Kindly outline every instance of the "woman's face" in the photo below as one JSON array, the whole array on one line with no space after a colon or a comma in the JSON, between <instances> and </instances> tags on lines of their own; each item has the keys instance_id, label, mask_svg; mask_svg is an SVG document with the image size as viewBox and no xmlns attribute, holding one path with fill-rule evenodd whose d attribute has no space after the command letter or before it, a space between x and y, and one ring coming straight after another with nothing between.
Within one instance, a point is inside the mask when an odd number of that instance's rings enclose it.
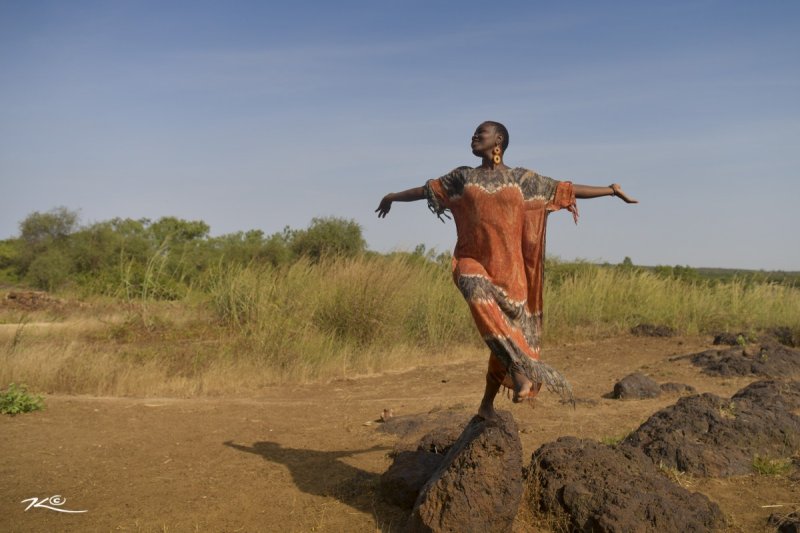
<instances>
[{"instance_id":1,"label":"woman's face","mask_svg":"<svg viewBox=\"0 0 800 533\"><path fill-rule=\"evenodd\" d=\"M479 125L472 137L471 144L472 153L477 156L480 157L491 153L495 146L501 143L502 139L498 136L495 126L484 123Z\"/></svg>"}]
</instances>

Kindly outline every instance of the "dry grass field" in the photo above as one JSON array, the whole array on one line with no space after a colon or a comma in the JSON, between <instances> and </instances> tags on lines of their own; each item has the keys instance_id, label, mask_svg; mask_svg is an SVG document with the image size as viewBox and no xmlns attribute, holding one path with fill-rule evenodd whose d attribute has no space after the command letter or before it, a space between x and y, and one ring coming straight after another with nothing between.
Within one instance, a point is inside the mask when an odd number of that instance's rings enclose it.
<instances>
[{"instance_id":1,"label":"dry grass field","mask_svg":"<svg viewBox=\"0 0 800 533\"><path fill-rule=\"evenodd\" d=\"M377 490L379 476L390 464L388 453L399 437L381 432L377 418L385 407L397 416L420 417L442 409L467 418L475 411L482 391L487 351L474 332L468 313L445 269L382 258L361 258L318 265L300 261L281 269L249 266L221 269L178 301L163 301L141 295L125 298L40 294L27 303L7 298L12 289L0 290L0 387L19 382L45 397L46 410L0 419L0 531L400 531L405 521L405 512L382 501ZM639 271L588 268L582 274L554 276L547 286L545 360L566 373L579 399L574 411L546 392L531 406L515 406L503 399L499 407L513 411L527 457L542 444L567 434L614 443L635 429L654 412L678 400L675 394L642 401L617 401L605 397L619 378L638 370L661 382L682 382L704 391L728 397L755 379L710 377L679 356L709 348L714 331L757 333L774 325L800 332L800 291L787 286L739 282L711 285L687 283ZM789 469L724 479L702 479L664 470L681 485L710 496L727 515L730 532L768 531L767 516L800 508L797 450L787 454ZM643 321L672 327L678 336L663 338L633 337L627 332ZM74 514L27 507L23 500L58 495L67 499L62 509L88 511ZM515 531L547 531L554 526L520 509Z\"/></svg>"}]
</instances>

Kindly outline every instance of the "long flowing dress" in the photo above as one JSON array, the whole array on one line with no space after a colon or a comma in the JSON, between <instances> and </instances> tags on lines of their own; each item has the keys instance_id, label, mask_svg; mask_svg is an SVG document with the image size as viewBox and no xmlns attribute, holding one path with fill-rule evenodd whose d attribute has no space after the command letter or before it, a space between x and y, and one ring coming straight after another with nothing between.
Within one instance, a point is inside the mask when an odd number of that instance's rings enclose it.
<instances>
[{"instance_id":1,"label":"long flowing dress","mask_svg":"<svg viewBox=\"0 0 800 533\"><path fill-rule=\"evenodd\" d=\"M545 237L547 216L552 211L565 208L577 219L576 201L572 185L569 181L558 181L523 168L491 169L460 167L437 179L429 180L425 185L429 208L439 216L448 210L452 213L458 235L453 260L453 274L454 280L467 302L479 332L490 349L488 375L498 383L511 383L506 377L513 367L521 369L534 384L530 396L536 396L542 384L566 398L572 399L570 386L560 373L539 360L541 349Z\"/></svg>"}]
</instances>

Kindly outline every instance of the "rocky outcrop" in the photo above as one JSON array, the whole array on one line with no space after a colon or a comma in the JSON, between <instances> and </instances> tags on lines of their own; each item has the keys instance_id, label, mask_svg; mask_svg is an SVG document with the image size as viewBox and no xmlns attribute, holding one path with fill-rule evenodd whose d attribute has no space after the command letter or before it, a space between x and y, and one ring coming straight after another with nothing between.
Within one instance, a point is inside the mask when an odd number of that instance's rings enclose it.
<instances>
[{"instance_id":1,"label":"rocky outcrop","mask_svg":"<svg viewBox=\"0 0 800 533\"><path fill-rule=\"evenodd\" d=\"M568 437L562 437L539 448L533 455L528 474L530 504L534 513L543 513L560 520L565 530L596 533L609 532L652 531L678 532L710 531L723 525L723 517L718 506L702 494L690 492L667 479L649 459L636 449L612 448L595 441Z\"/></svg>"},{"instance_id":2,"label":"rocky outcrop","mask_svg":"<svg viewBox=\"0 0 800 533\"><path fill-rule=\"evenodd\" d=\"M721 477L753 473L754 457L777 458L786 456L788 450L800 450L800 417L792 412L800 407L800 382L761 381L752 384L738 392L730 400L709 393L682 398L675 404L657 412L621 443L619 447L641 450L655 463L684 472L710 477Z\"/></svg>"},{"instance_id":3,"label":"rocky outcrop","mask_svg":"<svg viewBox=\"0 0 800 533\"><path fill-rule=\"evenodd\" d=\"M496 420L489 422L477 416L470 421L456 442L452 445L439 466L423 488L416 501L408 525L408 531L419 532L510 531L522 497L522 453L517 426L509 412L499 412Z\"/></svg>"}]
</instances>

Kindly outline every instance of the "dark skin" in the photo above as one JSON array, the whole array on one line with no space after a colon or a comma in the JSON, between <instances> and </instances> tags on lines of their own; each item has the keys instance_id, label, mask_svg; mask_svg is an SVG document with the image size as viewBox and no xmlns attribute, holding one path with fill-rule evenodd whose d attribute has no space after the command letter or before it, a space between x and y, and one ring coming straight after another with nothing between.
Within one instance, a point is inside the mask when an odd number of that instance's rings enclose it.
<instances>
[{"instance_id":1,"label":"dark skin","mask_svg":"<svg viewBox=\"0 0 800 533\"><path fill-rule=\"evenodd\" d=\"M476 130L471 139L471 148L474 155L482 159L480 168L489 169L504 169L509 168L504 164L502 149L504 139L502 134L490 123L482 123ZM573 188L576 198L583 199L588 199L606 196L614 196L629 204L639 202L623 192L619 184L614 183L608 186L594 186L573 184ZM416 187L395 193L390 193L384 196L376 210L379 218L385 218L389 212L393 202L408 202L421 200L426 198L426 192L425 187ZM519 403L527 399L533 384L520 369L511 368L506 379L510 378L510 382L503 381L505 386L511 385L514 392L513 401ZM477 414L488 420L496 417L493 403L501 385L487 375L485 392ZM495 147L501 148L499 164L494 161Z\"/></svg>"}]
</instances>

